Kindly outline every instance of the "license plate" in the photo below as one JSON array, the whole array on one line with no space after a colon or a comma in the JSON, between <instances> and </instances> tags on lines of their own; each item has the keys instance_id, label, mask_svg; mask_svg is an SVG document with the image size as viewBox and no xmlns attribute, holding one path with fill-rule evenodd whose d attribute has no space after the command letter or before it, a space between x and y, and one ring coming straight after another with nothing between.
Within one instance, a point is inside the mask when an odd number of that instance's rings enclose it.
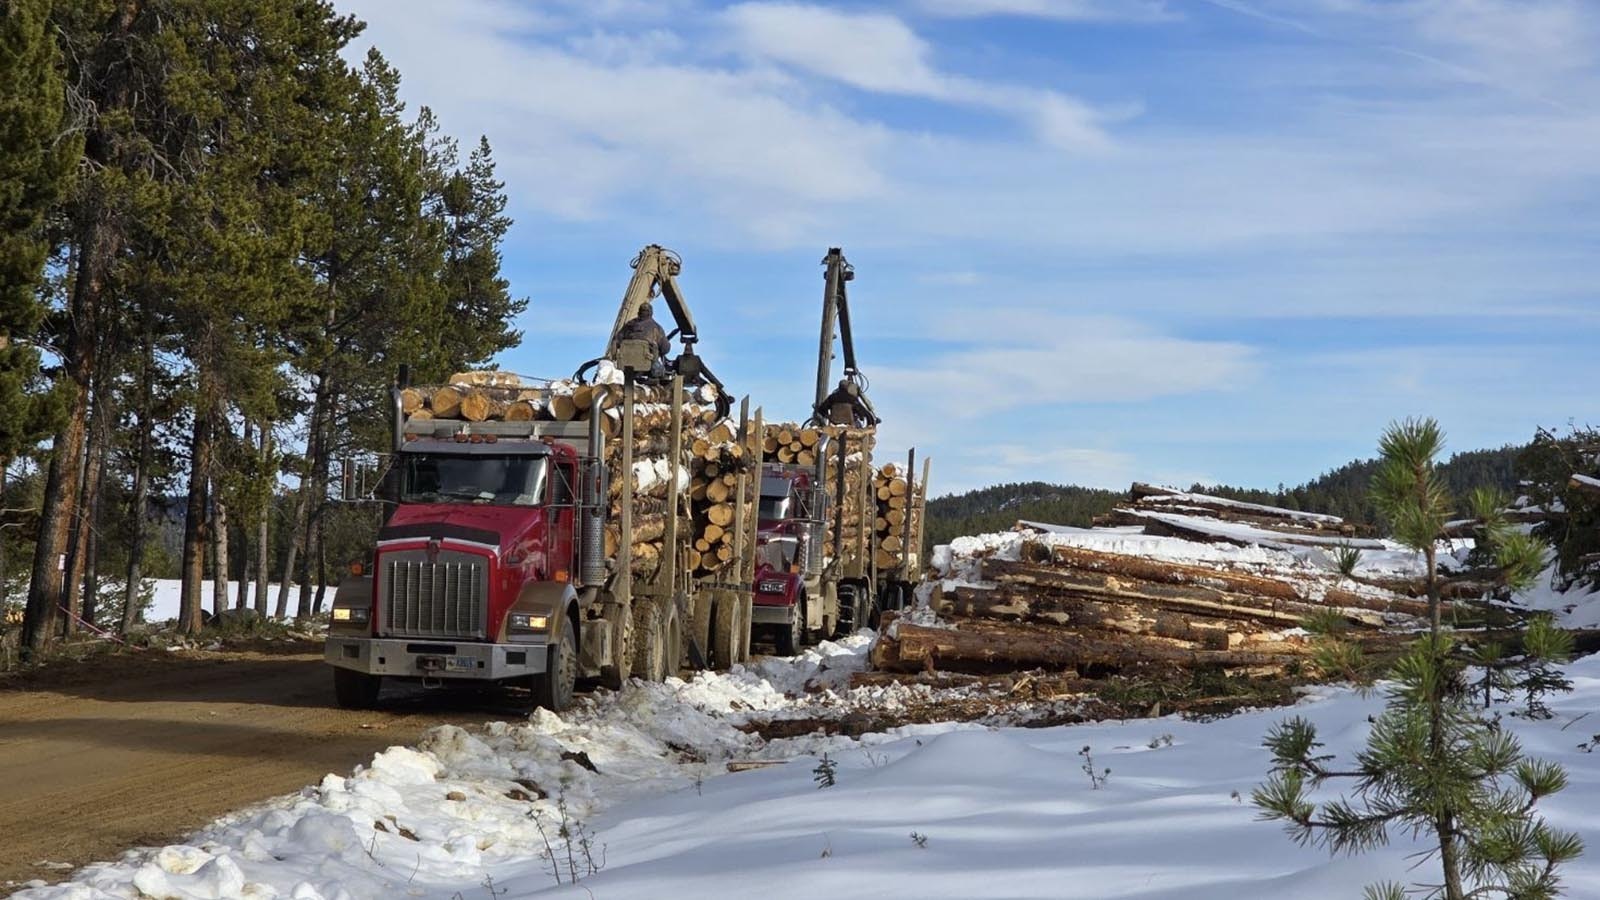
<instances>
[{"instance_id":1,"label":"license plate","mask_svg":"<svg viewBox=\"0 0 1600 900\"><path fill-rule=\"evenodd\" d=\"M445 658L445 667L446 671L460 672L473 671L476 667L476 663L474 657L464 656L451 656Z\"/></svg>"}]
</instances>

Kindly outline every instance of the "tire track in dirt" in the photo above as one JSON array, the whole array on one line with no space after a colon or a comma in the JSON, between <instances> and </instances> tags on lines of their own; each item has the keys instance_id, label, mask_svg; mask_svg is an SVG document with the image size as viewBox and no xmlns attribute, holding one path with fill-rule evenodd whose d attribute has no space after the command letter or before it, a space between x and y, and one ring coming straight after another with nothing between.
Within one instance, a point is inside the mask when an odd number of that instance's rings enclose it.
<instances>
[{"instance_id":1,"label":"tire track in dirt","mask_svg":"<svg viewBox=\"0 0 1600 900\"><path fill-rule=\"evenodd\" d=\"M390 745L414 743L429 727L444 723L466 724L525 715L510 697L489 693L396 692L381 711L344 711L335 706L329 668L322 662L320 644L266 645L251 650L169 653L158 651L102 657L33 675L28 683L0 686L0 889L11 890L32 879L59 881L70 871L39 866L40 861L77 866L119 857L126 849L169 842L227 812L298 790L329 772L344 773Z\"/></svg>"}]
</instances>

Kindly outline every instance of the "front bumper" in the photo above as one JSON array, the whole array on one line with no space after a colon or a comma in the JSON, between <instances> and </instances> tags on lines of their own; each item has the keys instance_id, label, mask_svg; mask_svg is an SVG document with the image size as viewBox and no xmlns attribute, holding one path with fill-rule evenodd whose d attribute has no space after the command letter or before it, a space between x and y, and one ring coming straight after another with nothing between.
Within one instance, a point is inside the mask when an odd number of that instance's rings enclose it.
<instances>
[{"instance_id":1,"label":"front bumper","mask_svg":"<svg viewBox=\"0 0 1600 900\"><path fill-rule=\"evenodd\" d=\"M504 644L330 636L325 643L325 661L332 665L373 675L487 681L541 674L546 671L549 654L547 642Z\"/></svg>"},{"instance_id":2,"label":"front bumper","mask_svg":"<svg viewBox=\"0 0 1600 900\"><path fill-rule=\"evenodd\" d=\"M752 605L751 612L751 620L754 625L788 625L794 617L793 607L792 603L782 605Z\"/></svg>"}]
</instances>

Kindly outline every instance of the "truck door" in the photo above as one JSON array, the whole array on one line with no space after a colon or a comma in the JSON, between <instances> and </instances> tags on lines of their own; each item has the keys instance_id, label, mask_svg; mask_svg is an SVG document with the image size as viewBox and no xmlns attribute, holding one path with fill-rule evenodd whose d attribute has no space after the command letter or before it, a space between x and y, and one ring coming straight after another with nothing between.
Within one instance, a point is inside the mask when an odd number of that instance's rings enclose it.
<instances>
[{"instance_id":1,"label":"truck door","mask_svg":"<svg viewBox=\"0 0 1600 900\"><path fill-rule=\"evenodd\" d=\"M566 572L568 580L576 580L576 566L574 538L576 530L577 482L576 466L572 459L556 457L553 462L548 482L547 549L550 575L554 576L556 572Z\"/></svg>"}]
</instances>

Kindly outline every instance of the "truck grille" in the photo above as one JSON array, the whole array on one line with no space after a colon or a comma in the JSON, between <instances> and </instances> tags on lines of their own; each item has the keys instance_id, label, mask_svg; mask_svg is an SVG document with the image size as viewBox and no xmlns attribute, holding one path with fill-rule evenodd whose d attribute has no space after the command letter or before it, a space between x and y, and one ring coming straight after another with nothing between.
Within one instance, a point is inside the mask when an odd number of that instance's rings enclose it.
<instances>
[{"instance_id":1,"label":"truck grille","mask_svg":"<svg viewBox=\"0 0 1600 900\"><path fill-rule=\"evenodd\" d=\"M487 568L482 557L466 553L446 551L438 553L436 561L429 562L421 551L401 551L384 555L379 574L384 617L381 626L383 634L404 637L484 638L487 603Z\"/></svg>"}]
</instances>

